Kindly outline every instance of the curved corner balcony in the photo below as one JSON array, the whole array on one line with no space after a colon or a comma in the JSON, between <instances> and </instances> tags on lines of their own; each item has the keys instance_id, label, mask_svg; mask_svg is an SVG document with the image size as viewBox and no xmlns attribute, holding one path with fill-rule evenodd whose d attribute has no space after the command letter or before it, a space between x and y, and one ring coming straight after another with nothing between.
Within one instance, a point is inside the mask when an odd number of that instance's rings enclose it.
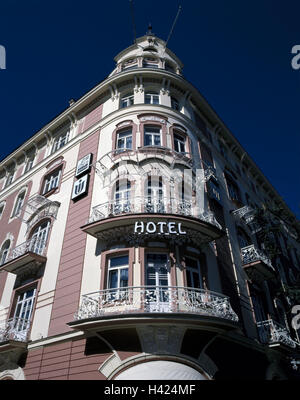
<instances>
[{"instance_id":1,"label":"curved corner balcony","mask_svg":"<svg viewBox=\"0 0 300 400\"><path fill-rule=\"evenodd\" d=\"M126 162L138 165L147 160L152 160L163 161L170 165L171 170L177 164L181 164L189 168L193 168L193 163L192 154L185 152L178 152L170 148L163 146L154 146L150 145L148 146L143 146L136 149L125 148L123 149L117 149L104 154L96 163L96 171L101 177L105 177L118 163L124 164Z\"/></svg>"},{"instance_id":2,"label":"curved corner balcony","mask_svg":"<svg viewBox=\"0 0 300 400\"><path fill-rule=\"evenodd\" d=\"M193 201L184 200L180 201L170 198L162 198L152 199L145 196L135 196L132 200L124 202L109 201L94 207L90 218L87 224L82 227L83 231L102 240L112 240L125 235L129 239L162 238L175 239L183 243L192 242L197 245L200 243L206 243L221 237L224 233L221 226L216 220L212 212L202 212L195 206Z\"/></svg>"},{"instance_id":3,"label":"curved corner balcony","mask_svg":"<svg viewBox=\"0 0 300 400\"><path fill-rule=\"evenodd\" d=\"M76 328L80 326L81 330L84 324L97 323L110 317L115 318L121 317L138 318L144 316L148 318L161 314L162 319L167 314L176 318L188 315L201 317L226 320L232 323L238 322L238 318L232 308L228 297L218 293L202 289L184 287L166 286L140 286L138 287L127 287L103 290L82 296L81 305L74 317L74 321L68 324Z\"/></svg>"}]
</instances>

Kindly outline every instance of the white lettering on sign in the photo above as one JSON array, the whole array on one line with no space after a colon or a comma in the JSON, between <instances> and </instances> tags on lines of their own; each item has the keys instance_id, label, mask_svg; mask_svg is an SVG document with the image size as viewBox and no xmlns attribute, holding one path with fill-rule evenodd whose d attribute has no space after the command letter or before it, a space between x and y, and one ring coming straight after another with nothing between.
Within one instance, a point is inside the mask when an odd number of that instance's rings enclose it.
<instances>
[{"instance_id":1,"label":"white lettering on sign","mask_svg":"<svg viewBox=\"0 0 300 400\"><path fill-rule=\"evenodd\" d=\"M135 221L134 233L140 234L144 233L149 234L155 234L153 233L162 234L177 234L177 235L181 234L183 235L187 233L182 228L181 223L171 222L157 222L155 223L151 221L151 222L144 223L143 221L137 221L136 223Z\"/></svg>"}]
</instances>

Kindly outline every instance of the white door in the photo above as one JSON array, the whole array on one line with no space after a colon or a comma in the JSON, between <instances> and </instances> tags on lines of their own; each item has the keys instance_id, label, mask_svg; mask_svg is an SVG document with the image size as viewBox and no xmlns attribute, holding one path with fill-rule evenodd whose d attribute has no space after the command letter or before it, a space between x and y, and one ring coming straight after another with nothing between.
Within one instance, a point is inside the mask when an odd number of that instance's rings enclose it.
<instances>
[{"instance_id":1,"label":"white door","mask_svg":"<svg viewBox=\"0 0 300 400\"><path fill-rule=\"evenodd\" d=\"M170 311L170 301L171 297L170 286L170 276L168 264L168 258L167 254L160 253L154 254L146 254L146 278L147 292L146 296L148 311L153 312L166 312Z\"/></svg>"},{"instance_id":2,"label":"white door","mask_svg":"<svg viewBox=\"0 0 300 400\"><path fill-rule=\"evenodd\" d=\"M151 175L148 179L147 190L147 194L146 211L152 213L165 213L164 199L163 186L161 177L151 177Z\"/></svg>"}]
</instances>

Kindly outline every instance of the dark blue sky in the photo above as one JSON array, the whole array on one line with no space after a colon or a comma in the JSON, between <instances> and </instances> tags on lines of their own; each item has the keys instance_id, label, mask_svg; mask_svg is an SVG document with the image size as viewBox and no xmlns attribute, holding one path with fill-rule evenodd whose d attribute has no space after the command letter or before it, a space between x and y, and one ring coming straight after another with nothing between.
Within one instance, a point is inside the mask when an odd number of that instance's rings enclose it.
<instances>
[{"instance_id":1,"label":"dark blue sky","mask_svg":"<svg viewBox=\"0 0 300 400\"><path fill-rule=\"evenodd\" d=\"M300 218L299 154L300 150L300 70L293 70L291 66L291 50L294 45L300 45L300 0L212 0L208 1L188 0L134 0L135 17L137 36L146 34L148 23L152 23L154 33L166 41L180 3L183 7L168 46L184 62L184 75L203 95L233 133L296 215ZM6 47L7 61L7 70L0 70L1 147L0 160L30 137L68 106L68 99L77 99L105 78L114 68L113 56L133 43L133 38L129 0L103 1L99 0L71 1L3 0L0 5L0 44Z\"/></svg>"}]
</instances>

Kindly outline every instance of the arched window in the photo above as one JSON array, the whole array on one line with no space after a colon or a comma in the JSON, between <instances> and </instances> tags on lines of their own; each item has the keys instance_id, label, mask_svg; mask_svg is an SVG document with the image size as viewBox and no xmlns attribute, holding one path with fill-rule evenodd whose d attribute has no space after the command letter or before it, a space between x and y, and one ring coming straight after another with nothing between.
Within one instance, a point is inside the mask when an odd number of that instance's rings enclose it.
<instances>
[{"instance_id":1,"label":"arched window","mask_svg":"<svg viewBox=\"0 0 300 400\"><path fill-rule=\"evenodd\" d=\"M161 213L165 212L164 197L164 193L163 186L162 177L149 176L147 180L147 186L146 190L147 190L146 210L147 212L156 213Z\"/></svg>"},{"instance_id":2,"label":"arched window","mask_svg":"<svg viewBox=\"0 0 300 400\"><path fill-rule=\"evenodd\" d=\"M16 217L16 216L20 215L22 207L24 203L24 201L26 190L23 190L18 196L16 200L12 215L12 217Z\"/></svg>"},{"instance_id":3,"label":"arched window","mask_svg":"<svg viewBox=\"0 0 300 400\"><path fill-rule=\"evenodd\" d=\"M248 235L240 228L238 228L237 234L238 238L238 242L241 249L242 248L249 246L251 243L251 241Z\"/></svg>"},{"instance_id":4,"label":"arched window","mask_svg":"<svg viewBox=\"0 0 300 400\"><path fill-rule=\"evenodd\" d=\"M131 184L129 180L118 180L116 183L114 195L114 199L113 210L114 214L126 213L130 212L130 206L131 188Z\"/></svg>"},{"instance_id":5,"label":"arched window","mask_svg":"<svg viewBox=\"0 0 300 400\"><path fill-rule=\"evenodd\" d=\"M145 95L145 104L159 104L159 94L156 92L146 92Z\"/></svg>"},{"instance_id":6,"label":"arched window","mask_svg":"<svg viewBox=\"0 0 300 400\"><path fill-rule=\"evenodd\" d=\"M2 265L7 261L10 245L10 240L6 240L3 245L0 252L0 265Z\"/></svg>"},{"instance_id":7,"label":"arched window","mask_svg":"<svg viewBox=\"0 0 300 400\"><path fill-rule=\"evenodd\" d=\"M51 223L50 220L46 220L36 227L31 236L30 243L30 251L31 251L37 254L42 255L46 246L50 227Z\"/></svg>"},{"instance_id":8,"label":"arched window","mask_svg":"<svg viewBox=\"0 0 300 400\"><path fill-rule=\"evenodd\" d=\"M134 104L134 94L132 93L127 93L127 94L121 97L120 106L121 108L125 108Z\"/></svg>"}]
</instances>

